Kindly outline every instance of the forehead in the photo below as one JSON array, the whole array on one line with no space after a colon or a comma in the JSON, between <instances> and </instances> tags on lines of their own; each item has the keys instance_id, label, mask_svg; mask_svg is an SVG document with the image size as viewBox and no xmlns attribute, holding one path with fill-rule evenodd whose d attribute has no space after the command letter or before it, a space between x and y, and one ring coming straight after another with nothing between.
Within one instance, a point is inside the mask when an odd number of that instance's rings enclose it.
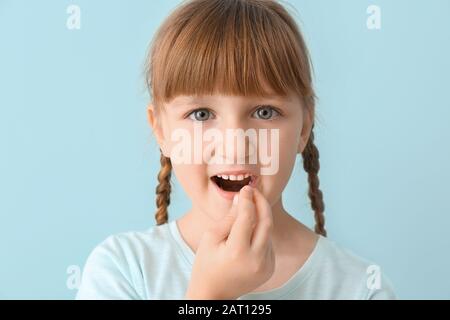
<instances>
[{"instance_id":1,"label":"forehead","mask_svg":"<svg viewBox=\"0 0 450 320\"><path fill-rule=\"evenodd\" d=\"M264 101L267 102L274 102L285 103L289 102L293 100L293 95L284 96L276 95L254 96L240 96L234 95L230 96L224 95L198 95L194 96L190 95L181 95L174 98L169 104L174 106L179 105L196 105L206 103L212 104L227 101L238 103L245 103L260 102Z\"/></svg>"}]
</instances>

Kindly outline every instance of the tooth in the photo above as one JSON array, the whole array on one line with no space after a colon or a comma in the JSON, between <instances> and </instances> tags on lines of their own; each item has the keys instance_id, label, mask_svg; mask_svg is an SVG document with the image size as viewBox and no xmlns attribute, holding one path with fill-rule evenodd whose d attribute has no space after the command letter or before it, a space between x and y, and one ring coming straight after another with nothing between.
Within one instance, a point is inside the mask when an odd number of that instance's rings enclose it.
<instances>
[{"instance_id":1,"label":"tooth","mask_svg":"<svg viewBox=\"0 0 450 320\"><path fill-rule=\"evenodd\" d=\"M243 180L244 179L244 175L239 175L237 178L237 180Z\"/></svg>"},{"instance_id":2,"label":"tooth","mask_svg":"<svg viewBox=\"0 0 450 320\"><path fill-rule=\"evenodd\" d=\"M217 175L217 177L222 178L222 175Z\"/></svg>"},{"instance_id":3,"label":"tooth","mask_svg":"<svg viewBox=\"0 0 450 320\"><path fill-rule=\"evenodd\" d=\"M237 177L235 175L231 175L229 176L230 180L235 181L233 180L237 180Z\"/></svg>"},{"instance_id":4,"label":"tooth","mask_svg":"<svg viewBox=\"0 0 450 320\"><path fill-rule=\"evenodd\" d=\"M248 178L250 175L251 174L245 174L244 179Z\"/></svg>"},{"instance_id":5,"label":"tooth","mask_svg":"<svg viewBox=\"0 0 450 320\"><path fill-rule=\"evenodd\" d=\"M228 175L222 175L222 177L221 175L222 179L228 180Z\"/></svg>"}]
</instances>

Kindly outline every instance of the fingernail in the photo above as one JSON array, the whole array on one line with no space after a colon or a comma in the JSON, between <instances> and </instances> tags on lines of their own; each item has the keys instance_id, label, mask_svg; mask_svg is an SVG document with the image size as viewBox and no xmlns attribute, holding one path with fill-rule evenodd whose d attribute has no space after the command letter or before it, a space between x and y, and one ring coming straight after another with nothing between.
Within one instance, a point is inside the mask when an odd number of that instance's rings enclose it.
<instances>
[{"instance_id":1,"label":"fingernail","mask_svg":"<svg viewBox=\"0 0 450 320\"><path fill-rule=\"evenodd\" d=\"M238 199L239 195L237 194L235 194L233 200L232 205L237 205L238 201Z\"/></svg>"},{"instance_id":2,"label":"fingernail","mask_svg":"<svg viewBox=\"0 0 450 320\"><path fill-rule=\"evenodd\" d=\"M241 191L249 193L252 193L253 192L253 188L248 185L245 185L241 190Z\"/></svg>"}]
</instances>

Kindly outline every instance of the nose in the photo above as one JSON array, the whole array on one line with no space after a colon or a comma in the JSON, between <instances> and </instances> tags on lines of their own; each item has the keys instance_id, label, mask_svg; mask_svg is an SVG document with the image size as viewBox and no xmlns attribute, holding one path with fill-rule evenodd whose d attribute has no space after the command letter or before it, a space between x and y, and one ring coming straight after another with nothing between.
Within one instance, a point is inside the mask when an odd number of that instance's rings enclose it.
<instances>
[{"instance_id":1,"label":"nose","mask_svg":"<svg viewBox=\"0 0 450 320\"><path fill-rule=\"evenodd\" d=\"M218 128L222 135L222 143L218 143L214 149L214 153L218 160L225 164L256 164L257 161L256 154L257 141L258 133L256 129L249 126L248 119L242 119L237 115L229 114L227 117L223 118Z\"/></svg>"}]
</instances>

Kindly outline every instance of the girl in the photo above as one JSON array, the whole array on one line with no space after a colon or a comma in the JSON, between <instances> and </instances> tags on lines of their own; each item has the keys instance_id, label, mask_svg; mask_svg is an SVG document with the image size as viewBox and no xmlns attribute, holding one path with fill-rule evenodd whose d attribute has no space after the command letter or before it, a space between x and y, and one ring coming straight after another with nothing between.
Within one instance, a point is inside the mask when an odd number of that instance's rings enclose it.
<instances>
[{"instance_id":1,"label":"girl","mask_svg":"<svg viewBox=\"0 0 450 320\"><path fill-rule=\"evenodd\" d=\"M146 75L152 101L148 108L148 118L160 148L161 164L156 191L156 225L144 232L129 232L111 236L95 248L87 260L77 298L82 299L378 299L395 298L390 282L379 271L378 267L344 249L326 238L323 197L318 185L319 153L314 143L315 94L313 90L309 55L301 34L293 18L279 2L267 0L192 0L182 2L160 27L152 42L146 64ZM309 195L316 222L314 232L291 216L283 207L282 194L292 172L297 154L301 154L309 185ZM192 201L192 208L177 220L168 221L172 170ZM227 130L234 132L254 130L257 134L244 135L244 143L235 147L224 136ZM207 145L203 140L194 147L191 139L200 129L209 131L208 136L213 142ZM252 156L265 154L271 149L270 169L260 156L256 161L249 161ZM195 162L188 156L201 150L201 162ZM266 142L261 133L272 132Z\"/></svg>"}]
</instances>

